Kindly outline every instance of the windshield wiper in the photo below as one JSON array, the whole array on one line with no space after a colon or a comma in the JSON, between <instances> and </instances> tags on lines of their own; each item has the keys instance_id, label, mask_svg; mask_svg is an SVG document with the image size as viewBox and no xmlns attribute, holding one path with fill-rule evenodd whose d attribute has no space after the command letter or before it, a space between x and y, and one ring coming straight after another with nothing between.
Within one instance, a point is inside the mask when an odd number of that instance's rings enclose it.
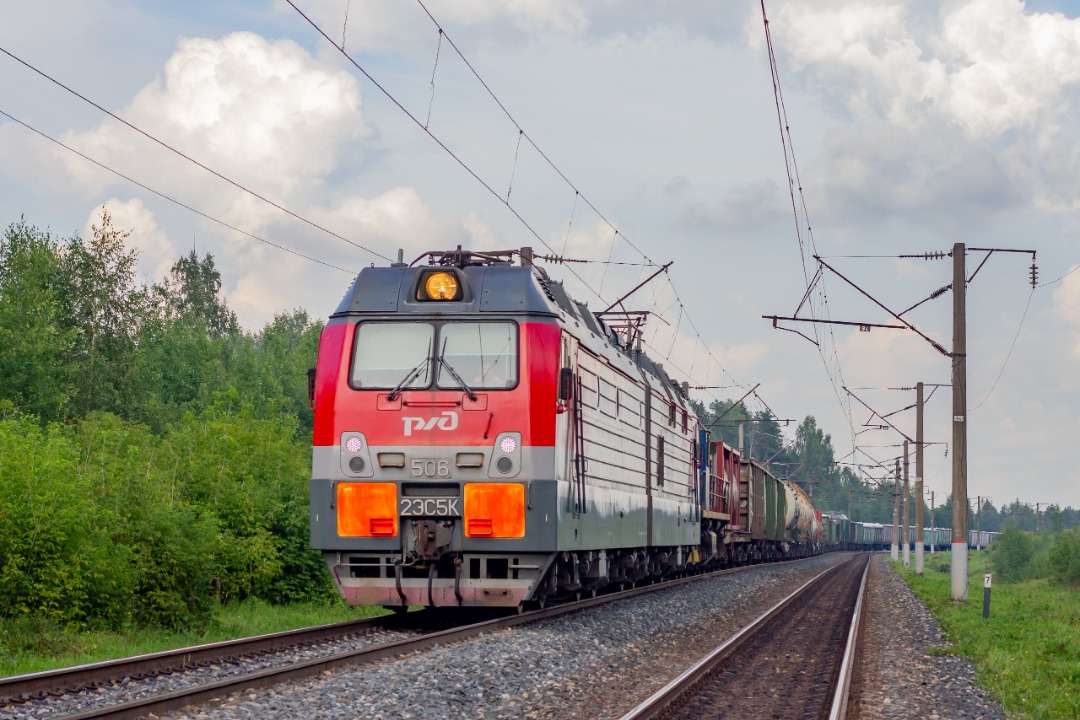
<instances>
[{"instance_id":1,"label":"windshield wiper","mask_svg":"<svg viewBox=\"0 0 1080 720\"><path fill-rule=\"evenodd\" d=\"M407 373L405 377L399 382L387 396L387 401L392 401L399 395L403 388L415 380L431 360L431 343L429 339L429 345L424 359Z\"/></svg>"},{"instance_id":2,"label":"windshield wiper","mask_svg":"<svg viewBox=\"0 0 1080 720\"><path fill-rule=\"evenodd\" d=\"M478 398L475 393L465 382L455 370L445 359L446 341L444 340L443 348L436 360L449 372L449 373L456 382L466 393L469 399L474 401Z\"/></svg>"}]
</instances>

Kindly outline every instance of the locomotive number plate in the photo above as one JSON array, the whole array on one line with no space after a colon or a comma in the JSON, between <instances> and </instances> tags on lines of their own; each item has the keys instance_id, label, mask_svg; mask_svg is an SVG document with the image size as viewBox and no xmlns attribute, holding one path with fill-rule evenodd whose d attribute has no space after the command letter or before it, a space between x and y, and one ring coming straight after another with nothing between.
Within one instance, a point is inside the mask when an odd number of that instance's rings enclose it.
<instances>
[{"instance_id":1,"label":"locomotive number plate","mask_svg":"<svg viewBox=\"0 0 1080 720\"><path fill-rule=\"evenodd\" d=\"M400 516L406 516L461 516L459 497L413 497L411 498L401 498L400 503Z\"/></svg>"},{"instance_id":2,"label":"locomotive number plate","mask_svg":"<svg viewBox=\"0 0 1080 720\"><path fill-rule=\"evenodd\" d=\"M433 478L450 478L449 462L444 459L415 459L411 461L410 470L411 477L418 478L422 477Z\"/></svg>"}]
</instances>

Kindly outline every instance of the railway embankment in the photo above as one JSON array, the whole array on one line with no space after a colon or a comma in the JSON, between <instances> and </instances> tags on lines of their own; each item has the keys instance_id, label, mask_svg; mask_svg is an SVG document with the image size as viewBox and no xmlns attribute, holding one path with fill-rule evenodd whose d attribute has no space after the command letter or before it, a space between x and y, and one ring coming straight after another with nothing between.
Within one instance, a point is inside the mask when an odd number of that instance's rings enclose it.
<instances>
[{"instance_id":1,"label":"railway embankment","mask_svg":"<svg viewBox=\"0 0 1080 720\"><path fill-rule=\"evenodd\" d=\"M966 603L953 603L949 598L949 553L928 557L923 577L916 577L912 571L901 567L880 570L888 583L896 586L897 603L918 603L912 617L922 617L935 628L924 632L931 657L919 661L926 666L925 676L918 679L913 697L934 690L935 669L941 668L952 674L938 683L946 701L961 693L947 685L958 677L971 677L1001 704L1010 720L1072 720L1080 717L1080 587L1075 580L1063 583L1050 561L1046 577L1041 577L1038 549L1025 565L1028 579L1004 582L1011 569L1004 544L992 552L972 552L969 567L969 597ZM983 618L983 578L987 572L993 572L989 618ZM1050 558L1056 546L1071 551L1067 532L1051 547ZM938 717L955 717L945 712ZM920 717L917 712L903 717ZM888 715L871 715L867 717L892 717Z\"/></svg>"},{"instance_id":2,"label":"railway embankment","mask_svg":"<svg viewBox=\"0 0 1080 720\"><path fill-rule=\"evenodd\" d=\"M912 592L895 570L887 554L878 554L872 559L867 589L866 606L859 656L848 717L857 720L881 720L895 718L927 718L933 720L959 718L981 718L987 720L1005 720L1005 712L987 691L976 684L976 672L971 661L957 654L955 648L945 637L938 622L923 601ZM949 597L947 584L942 597ZM950 577L944 573L945 583Z\"/></svg>"}]
</instances>

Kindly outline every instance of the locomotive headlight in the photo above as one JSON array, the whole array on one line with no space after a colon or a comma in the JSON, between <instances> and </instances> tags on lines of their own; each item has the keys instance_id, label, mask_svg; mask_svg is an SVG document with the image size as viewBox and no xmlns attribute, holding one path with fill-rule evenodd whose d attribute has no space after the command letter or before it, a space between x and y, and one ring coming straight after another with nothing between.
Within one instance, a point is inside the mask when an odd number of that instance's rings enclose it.
<instances>
[{"instance_id":1,"label":"locomotive headlight","mask_svg":"<svg viewBox=\"0 0 1080 720\"><path fill-rule=\"evenodd\" d=\"M525 536L525 485L520 483L485 483L464 483L464 533L467 538L521 538Z\"/></svg>"},{"instance_id":2,"label":"locomotive headlight","mask_svg":"<svg viewBox=\"0 0 1080 720\"><path fill-rule=\"evenodd\" d=\"M350 477L373 477L373 470L368 445L362 433L349 431L342 434L340 442L340 466L343 473Z\"/></svg>"},{"instance_id":3,"label":"locomotive headlight","mask_svg":"<svg viewBox=\"0 0 1080 720\"><path fill-rule=\"evenodd\" d=\"M342 482L337 484L336 493L337 527L338 535L342 537L395 537L398 533L398 517L397 488L394 483L366 483Z\"/></svg>"},{"instance_id":4,"label":"locomotive headlight","mask_svg":"<svg viewBox=\"0 0 1080 720\"><path fill-rule=\"evenodd\" d=\"M492 452L488 475L493 478L509 478L516 477L521 469L521 434L517 432L503 432L496 437Z\"/></svg>"},{"instance_id":5,"label":"locomotive headlight","mask_svg":"<svg viewBox=\"0 0 1080 720\"><path fill-rule=\"evenodd\" d=\"M424 289L427 299L432 300L453 300L458 298L459 288L459 283L453 273L447 272L435 272L427 276L424 282Z\"/></svg>"}]
</instances>

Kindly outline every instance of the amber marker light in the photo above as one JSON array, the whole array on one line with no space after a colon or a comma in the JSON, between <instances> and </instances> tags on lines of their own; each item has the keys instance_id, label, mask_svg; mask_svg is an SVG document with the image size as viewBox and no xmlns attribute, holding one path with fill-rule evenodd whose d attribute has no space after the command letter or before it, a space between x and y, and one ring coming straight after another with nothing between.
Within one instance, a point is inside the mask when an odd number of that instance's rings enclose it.
<instances>
[{"instance_id":1,"label":"amber marker light","mask_svg":"<svg viewBox=\"0 0 1080 720\"><path fill-rule=\"evenodd\" d=\"M355 483L343 482L337 484L336 502L338 535L342 537L396 537L398 533L397 487L394 483Z\"/></svg>"},{"instance_id":2,"label":"amber marker light","mask_svg":"<svg viewBox=\"0 0 1080 720\"><path fill-rule=\"evenodd\" d=\"M445 272L436 272L429 275L425 280L424 287L427 298L431 300L453 300L458 296L459 285L457 279L453 273Z\"/></svg>"},{"instance_id":3,"label":"amber marker light","mask_svg":"<svg viewBox=\"0 0 1080 720\"><path fill-rule=\"evenodd\" d=\"M464 488L464 536L472 538L522 538L525 534L525 486L520 483L465 483Z\"/></svg>"}]
</instances>

